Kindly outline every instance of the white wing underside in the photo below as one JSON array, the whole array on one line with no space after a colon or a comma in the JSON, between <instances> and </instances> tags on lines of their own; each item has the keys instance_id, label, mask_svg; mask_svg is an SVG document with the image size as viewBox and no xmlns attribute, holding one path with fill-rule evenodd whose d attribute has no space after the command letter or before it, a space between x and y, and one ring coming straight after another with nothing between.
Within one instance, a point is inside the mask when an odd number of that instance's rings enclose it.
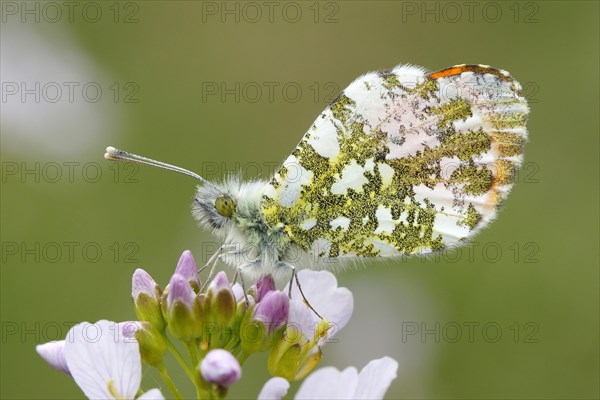
<instances>
[{"instance_id":1,"label":"white wing underside","mask_svg":"<svg viewBox=\"0 0 600 400\"><path fill-rule=\"evenodd\" d=\"M489 223L512 187L513 177L523 159L522 150L527 134L524 124L529 109L520 92L520 85L505 72L484 66L461 66L431 74L418 67L399 66L390 71L369 73L352 82L336 100L322 112L264 191L262 211L268 225L285 227L292 242L315 255L328 257L351 256L389 256L422 253L459 244Z\"/></svg>"}]
</instances>

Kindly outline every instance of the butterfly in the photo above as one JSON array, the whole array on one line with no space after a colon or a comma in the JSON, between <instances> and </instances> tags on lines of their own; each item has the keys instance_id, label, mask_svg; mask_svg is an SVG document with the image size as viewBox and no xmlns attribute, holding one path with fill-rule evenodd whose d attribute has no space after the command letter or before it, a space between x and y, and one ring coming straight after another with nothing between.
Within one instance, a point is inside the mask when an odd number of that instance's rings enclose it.
<instances>
[{"instance_id":1,"label":"butterfly","mask_svg":"<svg viewBox=\"0 0 600 400\"><path fill-rule=\"evenodd\" d=\"M326 265L328 260L354 260L366 257L390 257L430 253L461 245L492 221L511 189L523 157L523 149L527 139L526 122L529 110L521 85L505 71L484 65L460 65L430 73L418 66L400 65L390 70L368 73L356 79L319 115L281 167L270 180L242 182L237 176L228 177L222 182L210 182L191 171L109 147L105 155L107 159L141 162L193 176L200 181L192 205L192 214L199 224L212 231L224 243L206 265L221 260L237 268L242 276L258 277L300 267Z\"/></svg>"}]
</instances>

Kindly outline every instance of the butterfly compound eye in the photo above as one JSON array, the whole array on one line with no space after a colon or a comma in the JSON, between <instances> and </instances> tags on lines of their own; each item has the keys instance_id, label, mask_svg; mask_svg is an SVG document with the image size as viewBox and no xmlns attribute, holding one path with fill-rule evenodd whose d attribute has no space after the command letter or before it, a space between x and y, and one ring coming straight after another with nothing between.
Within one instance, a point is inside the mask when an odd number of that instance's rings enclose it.
<instances>
[{"instance_id":1,"label":"butterfly compound eye","mask_svg":"<svg viewBox=\"0 0 600 400\"><path fill-rule=\"evenodd\" d=\"M233 216L235 212L236 208L236 204L234 200L229 196L221 196L216 199L215 204L216 211L222 216L229 218Z\"/></svg>"}]
</instances>

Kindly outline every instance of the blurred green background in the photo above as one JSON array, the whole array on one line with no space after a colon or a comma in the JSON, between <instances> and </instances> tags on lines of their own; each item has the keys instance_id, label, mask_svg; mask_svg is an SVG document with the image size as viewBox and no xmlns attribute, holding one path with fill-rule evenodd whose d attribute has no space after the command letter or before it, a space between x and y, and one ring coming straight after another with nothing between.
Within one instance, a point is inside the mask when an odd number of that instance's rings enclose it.
<instances>
[{"instance_id":1,"label":"blurred green background","mask_svg":"<svg viewBox=\"0 0 600 400\"><path fill-rule=\"evenodd\" d=\"M356 77L368 71L410 62L433 71L460 63L482 63L506 69L523 84L531 109L525 167L499 218L469 248L437 259L376 262L338 274L339 283L355 293L354 317L335 343L326 345L320 366L364 366L369 360L388 355L400 361L399 372L388 393L388 398L599 398L599 271L598 264L599 198L599 7L597 2L538 1L528 2L405 2L399 1L273 2L272 14L263 2L77 2L73 3L2 2L2 135L1 398L80 398L82 394L69 378L49 368L34 351L35 344L63 337L72 323L102 319L129 320L135 317L129 300L131 272L141 265L165 286L183 249L190 249L202 261L217 243L197 228L189 213L194 180L151 168L132 169L102 160L105 146L111 145L185 167L216 180L228 170L241 170L246 177L266 179L295 146L306 129L332 98ZM231 398L255 398L267 377L264 357L251 357L242 380L231 389ZM149 372L142 387L160 387L162 382ZM184 376L175 368L176 380L191 395Z\"/></svg>"}]
</instances>

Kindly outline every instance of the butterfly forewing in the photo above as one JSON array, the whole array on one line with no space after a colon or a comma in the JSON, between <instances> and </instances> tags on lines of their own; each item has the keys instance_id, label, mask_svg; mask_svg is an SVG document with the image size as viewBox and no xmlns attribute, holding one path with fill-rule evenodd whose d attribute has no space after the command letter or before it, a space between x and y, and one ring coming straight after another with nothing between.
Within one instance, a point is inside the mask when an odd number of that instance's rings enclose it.
<instances>
[{"instance_id":1,"label":"butterfly forewing","mask_svg":"<svg viewBox=\"0 0 600 400\"><path fill-rule=\"evenodd\" d=\"M525 123L529 108L520 92L520 85L504 71L480 65L462 65L429 74L417 67L400 66L390 71L369 73L357 79L323 111L265 189L262 204L263 217L269 226L284 229L292 243L319 257L365 256L392 256L430 252L459 244L491 221L509 191L521 161L526 135Z\"/></svg>"}]
</instances>

